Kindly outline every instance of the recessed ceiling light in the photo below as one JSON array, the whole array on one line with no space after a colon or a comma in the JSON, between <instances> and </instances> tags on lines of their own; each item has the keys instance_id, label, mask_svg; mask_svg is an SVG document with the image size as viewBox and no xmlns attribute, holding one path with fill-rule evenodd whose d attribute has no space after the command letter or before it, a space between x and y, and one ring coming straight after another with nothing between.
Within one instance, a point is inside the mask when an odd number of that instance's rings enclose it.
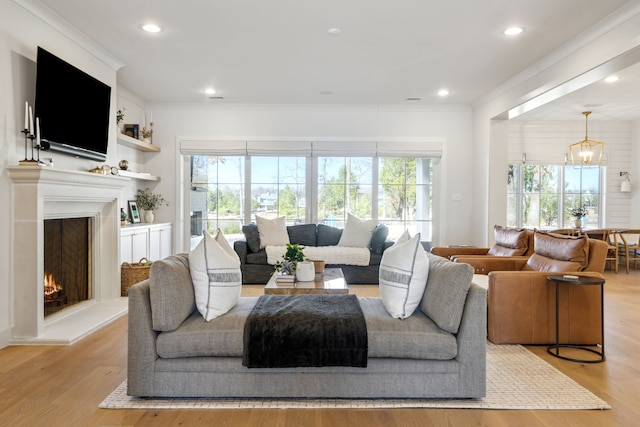
<instances>
[{"instance_id":1,"label":"recessed ceiling light","mask_svg":"<svg viewBox=\"0 0 640 427\"><path fill-rule=\"evenodd\" d=\"M215 89L210 87L204 90L204 93L208 95L212 95L216 93Z\"/></svg>"},{"instance_id":2,"label":"recessed ceiling light","mask_svg":"<svg viewBox=\"0 0 640 427\"><path fill-rule=\"evenodd\" d=\"M331 35L338 35L341 31L341 29L339 28L333 27L335 28L330 28L328 29L328 33Z\"/></svg>"},{"instance_id":3,"label":"recessed ceiling light","mask_svg":"<svg viewBox=\"0 0 640 427\"><path fill-rule=\"evenodd\" d=\"M524 30L522 27L510 27L504 30L504 34L508 36L513 36L521 34Z\"/></svg>"},{"instance_id":4,"label":"recessed ceiling light","mask_svg":"<svg viewBox=\"0 0 640 427\"><path fill-rule=\"evenodd\" d=\"M161 27L155 24L146 24L142 26L142 29L147 32L153 33L157 33L162 31Z\"/></svg>"},{"instance_id":5,"label":"recessed ceiling light","mask_svg":"<svg viewBox=\"0 0 640 427\"><path fill-rule=\"evenodd\" d=\"M449 91L446 89L440 89L437 94L441 97L445 97L449 95Z\"/></svg>"},{"instance_id":6,"label":"recessed ceiling light","mask_svg":"<svg viewBox=\"0 0 640 427\"><path fill-rule=\"evenodd\" d=\"M615 75L612 75L605 78L604 81L608 83L612 83L618 81L619 79L619 77Z\"/></svg>"}]
</instances>

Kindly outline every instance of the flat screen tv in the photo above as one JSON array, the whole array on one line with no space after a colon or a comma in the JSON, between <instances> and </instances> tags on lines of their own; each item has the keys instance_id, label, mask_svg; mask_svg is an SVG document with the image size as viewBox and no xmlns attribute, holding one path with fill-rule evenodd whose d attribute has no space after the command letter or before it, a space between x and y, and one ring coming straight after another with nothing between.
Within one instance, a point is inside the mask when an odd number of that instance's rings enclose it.
<instances>
[{"instance_id":1,"label":"flat screen tv","mask_svg":"<svg viewBox=\"0 0 640 427\"><path fill-rule=\"evenodd\" d=\"M36 68L35 115L40 121L41 140L50 143L52 151L62 152L70 155L102 161L106 160L108 137L111 87L105 84L40 47L38 47Z\"/></svg>"}]
</instances>

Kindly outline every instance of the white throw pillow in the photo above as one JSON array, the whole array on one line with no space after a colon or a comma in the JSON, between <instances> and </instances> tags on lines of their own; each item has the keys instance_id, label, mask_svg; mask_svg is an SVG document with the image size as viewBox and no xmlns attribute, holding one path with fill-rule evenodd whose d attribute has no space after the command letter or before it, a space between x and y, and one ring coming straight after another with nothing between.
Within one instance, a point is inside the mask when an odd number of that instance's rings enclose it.
<instances>
[{"instance_id":1,"label":"white throw pillow","mask_svg":"<svg viewBox=\"0 0 640 427\"><path fill-rule=\"evenodd\" d=\"M190 271L194 288L196 307L207 322L226 313L237 304L241 293L242 279L239 259L222 234L220 231L215 239L204 230L202 240L189 254ZM230 248L235 254L229 253Z\"/></svg>"},{"instance_id":2,"label":"white throw pillow","mask_svg":"<svg viewBox=\"0 0 640 427\"><path fill-rule=\"evenodd\" d=\"M260 247L261 249L267 246L286 246L287 243L290 243L289 236L286 227L285 217L280 217L272 220L262 217L256 215L256 223L260 238Z\"/></svg>"},{"instance_id":3,"label":"white throw pillow","mask_svg":"<svg viewBox=\"0 0 640 427\"><path fill-rule=\"evenodd\" d=\"M409 318L421 302L426 286L429 269L429 259L421 244L419 233L410 238L406 230L393 246L384 251L380 265L379 276L379 288L382 301L387 311L392 317L402 319Z\"/></svg>"},{"instance_id":4,"label":"white throw pillow","mask_svg":"<svg viewBox=\"0 0 640 427\"><path fill-rule=\"evenodd\" d=\"M368 248L370 245L373 232L377 225L377 220L361 220L355 216L349 213L347 219L345 226L337 246L350 247Z\"/></svg>"}]
</instances>

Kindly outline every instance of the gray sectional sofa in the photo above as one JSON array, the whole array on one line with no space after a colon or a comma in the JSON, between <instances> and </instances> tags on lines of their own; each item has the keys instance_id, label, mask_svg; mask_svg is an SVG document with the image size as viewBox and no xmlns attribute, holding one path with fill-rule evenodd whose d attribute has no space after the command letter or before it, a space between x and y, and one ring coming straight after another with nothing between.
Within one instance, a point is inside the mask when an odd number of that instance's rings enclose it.
<instances>
[{"instance_id":1,"label":"gray sectional sofa","mask_svg":"<svg viewBox=\"0 0 640 427\"><path fill-rule=\"evenodd\" d=\"M451 262L429 253L430 271L422 302L413 315L403 321L389 316L379 298L358 298L366 321L368 340L368 367L248 368L242 365L244 322L258 298L241 297L237 305L227 313L207 323L196 309L187 254L180 254L154 263L148 280L135 285L129 289L128 363L128 394L134 396L182 397L335 398L474 398L484 396L486 391L486 292L470 281L473 273L471 266ZM448 298L447 289L456 294L460 312L455 333L448 332L438 327L438 321L426 316L426 296L438 307L433 317L447 316L449 321L456 308L441 303Z\"/></svg>"},{"instance_id":2,"label":"gray sectional sofa","mask_svg":"<svg viewBox=\"0 0 640 427\"><path fill-rule=\"evenodd\" d=\"M234 242L234 249L240 258L243 284L266 284L274 271L274 266L268 264L266 250L260 247L260 240L257 226L252 223L243 226L243 231L245 238ZM370 247L370 261L368 266L362 266L339 264L327 264L326 268L341 268L348 284L378 284L378 278L379 266L384 250L394 243L387 240L388 228L380 223L373 232ZM335 246L339 242L343 229L322 224L303 224L287 226L290 243L297 243L303 246Z\"/></svg>"}]
</instances>

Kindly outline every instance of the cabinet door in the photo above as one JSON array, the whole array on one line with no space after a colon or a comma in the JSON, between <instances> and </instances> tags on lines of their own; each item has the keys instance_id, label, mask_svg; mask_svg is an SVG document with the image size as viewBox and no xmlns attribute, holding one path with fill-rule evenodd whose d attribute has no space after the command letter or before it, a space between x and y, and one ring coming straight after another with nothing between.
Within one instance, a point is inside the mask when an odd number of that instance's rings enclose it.
<instances>
[{"instance_id":1,"label":"cabinet door","mask_svg":"<svg viewBox=\"0 0 640 427\"><path fill-rule=\"evenodd\" d=\"M149 234L148 229L143 230L138 230L133 233L132 252L132 262L139 262L143 258L150 258L149 249L149 240L148 242Z\"/></svg>"},{"instance_id":2,"label":"cabinet door","mask_svg":"<svg viewBox=\"0 0 640 427\"><path fill-rule=\"evenodd\" d=\"M172 254L172 238L171 234L172 230L171 225L163 227L157 228L150 230L149 240L150 244L150 248L149 248L151 260L158 260L166 258Z\"/></svg>"},{"instance_id":3,"label":"cabinet door","mask_svg":"<svg viewBox=\"0 0 640 427\"><path fill-rule=\"evenodd\" d=\"M133 262L133 234L129 233L124 233L124 231L121 235L120 260L121 263L127 262L129 263Z\"/></svg>"}]
</instances>

